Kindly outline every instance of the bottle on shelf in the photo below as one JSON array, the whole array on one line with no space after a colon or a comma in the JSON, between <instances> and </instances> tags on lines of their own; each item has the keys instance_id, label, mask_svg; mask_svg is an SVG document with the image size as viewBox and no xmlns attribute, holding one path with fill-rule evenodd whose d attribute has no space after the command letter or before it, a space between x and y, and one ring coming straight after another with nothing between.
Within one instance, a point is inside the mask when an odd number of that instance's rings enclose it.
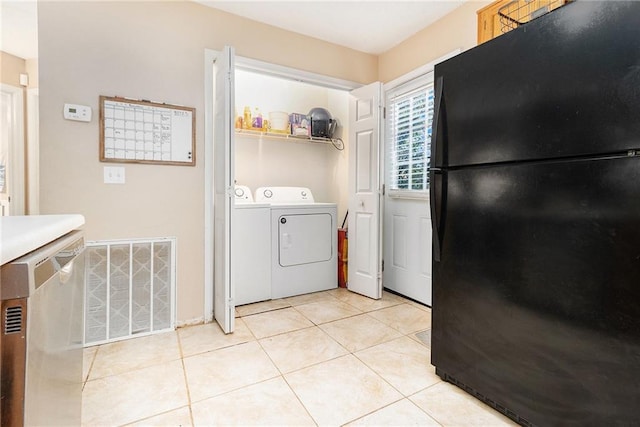
<instances>
[{"instance_id":1,"label":"bottle on shelf","mask_svg":"<svg viewBox=\"0 0 640 427\"><path fill-rule=\"evenodd\" d=\"M253 128L257 130L262 130L262 115L259 108L255 106L254 116L253 114L252 121L252 128Z\"/></svg>"},{"instance_id":2,"label":"bottle on shelf","mask_svg":"<svg viewBox=\"0 0 640 427\"><path fill-rule=\"evenodd\" d=\"M252 119L251 110L249 106L245 106L244 108L243 117L243 122L242 124L244 129L250 129L252 125Z\"/></svg>"}]
</instances>

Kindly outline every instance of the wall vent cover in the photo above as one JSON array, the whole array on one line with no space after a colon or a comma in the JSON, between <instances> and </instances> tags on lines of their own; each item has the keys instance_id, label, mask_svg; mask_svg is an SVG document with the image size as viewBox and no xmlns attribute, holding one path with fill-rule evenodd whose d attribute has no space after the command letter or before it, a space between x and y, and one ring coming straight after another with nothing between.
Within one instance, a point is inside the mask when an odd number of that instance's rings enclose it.
<instances>
[{"instance_id":1,"label":"wall vent cover","mask_svg":"<svg viewBox=\"0 0 640 427\"><path fill-rule=\"evenodd\" d=\"M105 241L88 242L86 246L85 319L85 347L175 329L175 238L159 238L157 239Z\"/></svg>"},{"instance_id":2,"label":"wall vent cover","mask_svg":"<svg viewBox=\"0 0 640 427\"><path fill-rule=\"evenodd\" d=\"M7 307L5 311L4 328L4 333L5 335L18 333L22 333L23 315L22 306L14 306L12 307Z\"/></svg>"}]
</instances>

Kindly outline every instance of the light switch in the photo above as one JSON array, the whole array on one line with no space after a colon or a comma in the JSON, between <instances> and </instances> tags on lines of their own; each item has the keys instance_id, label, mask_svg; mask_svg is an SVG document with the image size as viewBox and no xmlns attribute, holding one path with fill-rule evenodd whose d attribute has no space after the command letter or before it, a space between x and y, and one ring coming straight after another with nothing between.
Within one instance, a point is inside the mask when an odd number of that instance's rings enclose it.
<instances>
[{"instance_id":1,"label":"light switch","mask_svg":"<svg viewBox=\"0 0 640 427\"><path fill-rule=\"evenodd\" d=\"M105 166L104 169L104 184L125 184L125 168L121 167Z\"/></svg>"}]
</instances>

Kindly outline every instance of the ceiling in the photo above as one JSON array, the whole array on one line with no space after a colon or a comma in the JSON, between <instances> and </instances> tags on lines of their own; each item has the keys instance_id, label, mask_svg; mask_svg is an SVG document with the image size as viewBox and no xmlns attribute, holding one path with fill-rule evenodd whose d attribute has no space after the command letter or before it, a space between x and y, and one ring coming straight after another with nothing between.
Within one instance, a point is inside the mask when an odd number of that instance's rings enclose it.
<instances>
[{"instance_id":1,"label":"ceiling","mask_svg":"<svg viewBox=\"0 0 640 427\"><path fill-rule=\"evenodd\" d=\"M25 59L37 58L38 54L37 27L37 3L33 1L0 0L0 50Z\"/></svg>"},{"instance_id":2,"label":"ceiling","mask_svg":"<svg viewBox=\"0 0 640 427\"><path fill-rule=\"evenodd\" d=\"M450 12L462 4L464 0L368 1L354 0L339 1L321 0L274 1L216 0L195 0L199 3L257 21L371 54L383 53Z\"/></svg>"},{"instance_id":3,"label":"ceiling","mask_svg":"<svg viewBox=\"0 0 640 427\"><path fill-rule=\"evenodd\" d=\"M291 1L195 0L199 3L277 27L371 54L380 54L395 46L404 40L442 17L462 4L464 0L371 1L351 0L341 1L319 0L297 0ZM29 59L38 57L37 38L37 3L32 0L0 0L0 50L25 59Z\"/></svg>"}]
</instances>

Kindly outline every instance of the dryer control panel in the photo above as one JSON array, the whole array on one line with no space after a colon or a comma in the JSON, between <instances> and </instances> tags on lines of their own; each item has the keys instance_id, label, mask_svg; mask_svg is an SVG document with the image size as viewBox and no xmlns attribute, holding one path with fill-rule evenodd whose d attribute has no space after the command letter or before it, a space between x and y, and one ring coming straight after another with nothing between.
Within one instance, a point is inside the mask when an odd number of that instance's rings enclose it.
<instances>
[{"instance_id":1,"label":"dryer control panel","mask_svg":"<svg viewBox=\"0 0 640 427\"><path fill-rule=\"evenodd\" d=\"M305 187L261 187L256 190L255 198L256 202L263 202L284 204L289 203L315 203L314 198L310 189Z\"/></svg>"}]
</instances>

